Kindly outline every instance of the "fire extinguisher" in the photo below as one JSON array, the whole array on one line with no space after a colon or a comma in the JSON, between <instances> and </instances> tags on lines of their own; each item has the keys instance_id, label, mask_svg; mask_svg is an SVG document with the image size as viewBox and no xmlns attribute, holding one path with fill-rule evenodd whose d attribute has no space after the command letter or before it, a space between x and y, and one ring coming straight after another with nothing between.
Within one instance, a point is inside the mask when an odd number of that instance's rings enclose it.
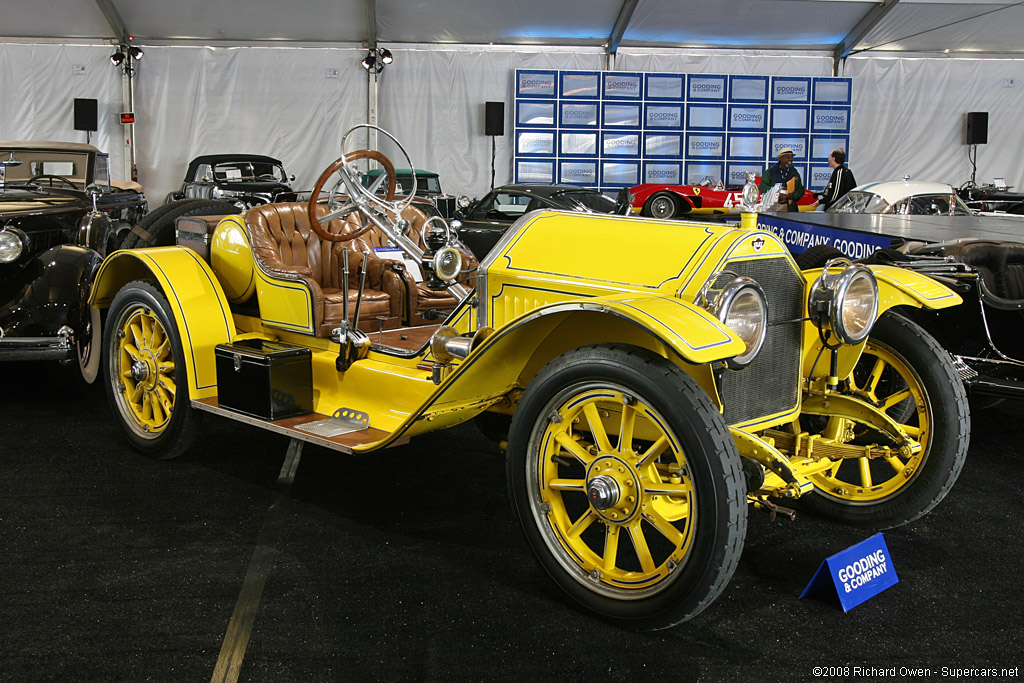
<instances>
[{"instance_id":1,"label":"fire extinguisher","mask_svg":"<svg viewBox=\"0 0 1024 683\"><path fill-rule=\"evenodd\" d=\"M137 165L133 163L131 170L131 180L134 182L138 182L138 170Z\"/></svg>"}]
</instances>

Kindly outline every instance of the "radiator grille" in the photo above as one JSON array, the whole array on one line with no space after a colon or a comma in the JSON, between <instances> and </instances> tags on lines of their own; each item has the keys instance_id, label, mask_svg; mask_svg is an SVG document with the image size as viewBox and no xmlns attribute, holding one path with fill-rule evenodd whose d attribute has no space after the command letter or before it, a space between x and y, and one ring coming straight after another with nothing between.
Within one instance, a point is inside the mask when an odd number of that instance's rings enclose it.
<instances>
[{"instance_id":1,"label":"radiator grille","mask_svg":"<svg viewBox=\"0 0 1024 683\"><path fill-rule=\"evenodd\" d=\"M740 371L727 371L723 374L720 388L726 422L731 425L745 422L763 416L791 410L795 407L799 398L801 378L801 343L802 323L770 324L795 320L801 317L804 292L803 280L784 258L731 262L725 267L741 276L751 277L759 283L764 290L768 304L769 325L763 348L752 364Z\"/></svg>"}]
</instances>

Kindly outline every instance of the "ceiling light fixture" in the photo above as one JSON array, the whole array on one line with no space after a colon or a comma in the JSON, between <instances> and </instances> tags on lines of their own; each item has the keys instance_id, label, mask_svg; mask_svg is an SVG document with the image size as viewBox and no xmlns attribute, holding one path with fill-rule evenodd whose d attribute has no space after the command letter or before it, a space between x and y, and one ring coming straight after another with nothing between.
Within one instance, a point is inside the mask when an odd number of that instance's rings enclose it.
<instances>
[{"instance_id":1,"label":"ceiling light fixture","mask_svg":"<svg viewBox=\"0 0 1024 683\"><path fill-rule=\"evenodd\" d=\"M394 58L391 52L385 48L370 49L361 62L361 65L366 71L380 74L383 70L385 65L391 64Z\"/></svg>"}]
</instances>

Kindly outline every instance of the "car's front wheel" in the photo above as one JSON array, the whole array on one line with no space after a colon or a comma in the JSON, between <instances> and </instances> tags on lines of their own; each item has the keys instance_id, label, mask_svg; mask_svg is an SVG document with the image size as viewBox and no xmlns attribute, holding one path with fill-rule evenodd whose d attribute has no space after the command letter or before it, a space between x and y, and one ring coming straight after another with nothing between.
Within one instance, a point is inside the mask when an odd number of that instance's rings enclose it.
<instances>
[{"instance_id":1,"label":"car's front wheel","mask_svg":"<svg viewBox=\"0 0 1024 683\"><path fill-rule=\"evenodd\" d=\"M636 628L663 628L692 618L717 598L732 577L742 549L746 527L746 502L739 455L721 416L694 380L671 362L646 350L617 345L596 345L567 352L541 371L525 390L511 424L507 462L510 496L532 552L555 583L583 608L620 625Z\"/></svg>"},{"instance_id":2,"label":"car's front wheel","mask_svg":"<svg viewBox=\"0 0 1024 683\"><path fill-rule=\"evenodd\" d=\"M965 391L948 354L922 327L891 311L881 316L872 331L861 358L847 380L851 393L880 408L922 446L918 453L901 453L898 448L883 457L864 456L837 460L826 470L811 477L816 489L800 500L809 509L842 522L870 528L891 528L915 520L931 510L950 491L965 462L969 440L970 418ZM839 417L811 419L815 427L802 426L811 433L821 431L823 436L859 446L887 445L885 437L875 430Z\"/></svg>"},{"instance_id":3,"label":"car's front wheel","mask_svg":"<svg viewBox=\"0 0 1024 683\"><path fill-rule=\"evenodd\" d=\"M170 306L165 296L152 282L140 280L125 285L112 300L103 337L103 367L108 399L123 431L134 447L150 455L162 458L176 457L188 449L197 434L199 417L189 404L187 372L180 338Z\"/></svg>"}]
</instances>

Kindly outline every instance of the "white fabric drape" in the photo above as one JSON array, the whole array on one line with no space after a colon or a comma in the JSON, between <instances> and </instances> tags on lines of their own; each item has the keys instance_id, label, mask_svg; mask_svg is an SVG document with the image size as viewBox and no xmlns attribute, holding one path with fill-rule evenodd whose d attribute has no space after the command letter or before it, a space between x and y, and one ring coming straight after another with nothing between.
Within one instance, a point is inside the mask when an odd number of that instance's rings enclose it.
<instances>
[{"instance_id":1,"label":"white fabric drape","mask_svg":"<svg viewBox=\"0 0 1024 683\"><path fill-rule=\"evenodd\" d=\"M139 177L154 207L180 183L189 159L203 153L264 153L283 160L298 189L310 189L320 172L339 155L343 131L367 119L367 74L359 65L365 48L174 47L145 45L135 80L136 148ZM841 75L854 78L850 163L860 183L910 176L958 185L971 176L963 129L967 111L989 111L989 143L978 147L978 182L1002 176L1008 183L1024 189L1024 131L1019 114L1024 108L1024 59L921 58L873 55L850 58ZM516 68L601 70L608 62L601 50L425 45L391 47L395 59L378 78L378 121L407 147L414 165L439 172L446 192L478 197L491 186L491 140L484 135L484 102L506 102L505 135L496 139L495 183L510 183L512 172L513 73ZM114 178L125 179L127 148L117 116L122 109L122 78L109 61L110 46L0 44L0 139L86 141L85 132L73 131L73 98L97 98L101 123L92 143L111 154ZM821 76L831 76L831 55L817 54L650 50L624 49L614 58L614 70L627 71ZM1013 79L1015 87L1003 87L1004 79Z\"/></svg>"}]
</instances>

